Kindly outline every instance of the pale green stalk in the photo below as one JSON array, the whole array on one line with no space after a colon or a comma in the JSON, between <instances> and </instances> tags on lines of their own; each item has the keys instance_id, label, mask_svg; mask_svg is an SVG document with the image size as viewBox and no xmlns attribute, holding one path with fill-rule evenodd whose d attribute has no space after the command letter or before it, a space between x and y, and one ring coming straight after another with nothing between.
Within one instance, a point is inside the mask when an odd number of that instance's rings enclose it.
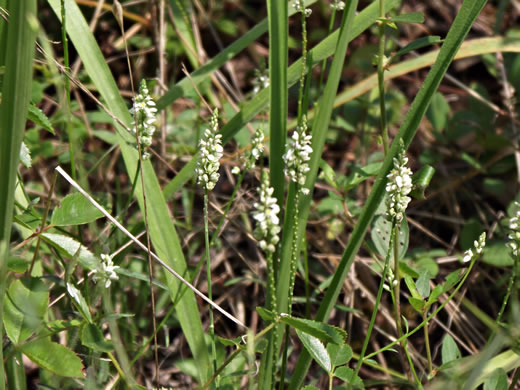
<instances>
[{"instance_id":1,"label":"pale green stalk","mask_svg":"<svg viewBox=\"0 0 520 390\"><path fill-rule=\"evenodd\" d=\"M377 73L378 73L379 100L380 106L380 126L382 137L385 156L387 154L389 145L388 131L386 118L385 95L384 82L385 62L385 28L386 24L382 21L378 21L379 44ZM385 11L384 0L379 0L379 14L380 18L385 18Z\"/></svg>"}]
</instances>

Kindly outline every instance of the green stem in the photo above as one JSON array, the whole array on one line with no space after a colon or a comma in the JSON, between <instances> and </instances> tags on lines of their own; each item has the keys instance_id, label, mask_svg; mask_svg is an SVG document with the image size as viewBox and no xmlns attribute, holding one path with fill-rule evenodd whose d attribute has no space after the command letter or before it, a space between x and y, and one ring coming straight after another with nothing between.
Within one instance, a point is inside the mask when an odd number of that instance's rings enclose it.
<instances>
[{"instance_id":1,"label":"green stem","mask_svg":"<svg viewBox=\"0 0 520 390\"><path fill-rule=\"evenodd\" d=\"M206 261L207 282L208 286L208 298L213 301L212 294L211 267L210 256L209 228L208 205L208 190L204 189L204 225L205 239ZM216 373L217 369L216 341L215 339L213 309L210 305L209 310L210 321L209 328L211 343L211 348L213 363L213 373Z\"/></svg>"},{"instance_id":2,"label":"green stem","mask_svg":"<svg viewBox=\"0 0 520 390\"><path fill-rule=\"evenodd\" d=\"M499 324L507 306L513 287L516 277L517 269L517 265L518 259L514 259L515 261L514 260L511 276L509 280L508 286L506 294L502 303L502 305L497 317L496 322L498 324Z\"/></svg>"},{"instance_id":3,"label":"green stem","mask_svg":"<svg viewBox=\"0 0 520 390\"><path fill-rule=\"evenodd\" d=\"M430 322L426 321L424 326L424 330L425 346L427 355L428 363L428 371L431 376L433 369L433 367L432 358L430 345L429 336L429 323ZM423 320L427 319L426 318L426 313L427 312L423 313Z\"/></svg>"},{"instance_id":4,"label":"green stem","mask_svg":"<svg viewBox=\"0 0 520 390\"><path fill-rule=\"evenodd\" d=\"M378 25L379 41L378 64L377 72L378 72L379 101L380 105L380 127L383 140L384 154L387 155L389 144L388 132L386 119L385 96L384 82L385 60L385 23L379 20ZM379 0L379 14L380 18L385 18L385 13L384 0Z\"/></svg>"}]
</instances>

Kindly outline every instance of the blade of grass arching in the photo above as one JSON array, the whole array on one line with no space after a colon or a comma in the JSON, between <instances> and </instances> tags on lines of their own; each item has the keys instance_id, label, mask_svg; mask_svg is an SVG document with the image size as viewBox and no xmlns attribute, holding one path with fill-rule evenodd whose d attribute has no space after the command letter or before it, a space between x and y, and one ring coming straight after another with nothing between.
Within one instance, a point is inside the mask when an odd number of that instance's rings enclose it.
<instances>
[{"instance_id":1,"label":"blade of grass arching","mask_svg":"<svg viewBox=\"0 0 520 390\"><path fill-rule=\"evenodd\" d=\"M68 23L68 34L83 62L87 72L112 113L129 126L131 119L128 109L118 90L117 86L96 42L81 12L73 0L66 0L66 8L68 20L74 22ZM162 194L158 180L149 161L142 166L149 214L149 231L156 254L181 275L186 273L186 263L177 234L170 216L168 207ZM209 358L203 334L201 319L194 293L190 290L185 292L175 308L183 332L194 357L198 361L199 375L200 380L205 382L208 377ZM137 152L132 145L133 138L126 130L116 123L117 135L129 177L134 179L137 168L138 160ZM167 284L173 299L178 292L179 281L166 272ZM143 207L142 188L138 184L135 193L142 211ZM59 0L47 0L59 18Z\"/></svg>"},{"instance_id":2,"label":"blade of grass arching","mask_svg":"<svg viewBox=\"0 0 520 390\"><path fill-rule=\"evenodd\" d=\"M438 56L423 85L416 96L393 143L386 157L358 221L353 231L327 291L315 319L319 321L325 321L328 317L332 308L336 301L344 281L354 260L356 254L364 239L365 234L379 204L382 200L385 192L386 176L391 168L393 158L399 150L399 138L404 141L405 149L409 146L414 136L432 98L460 46L487 0L465 0L450 29ZM311 356L303 350L296 367L289 388L296 389L300 387L311 362Z\"/></svg>"},{"instance_id":3,"label":"blade of grass arching","mask_svg":"<svg viewBox=\"0 0 520 390\"><path fill-rule=\"evenodd\" d=\"M242 109L226 124L222 127L223 141L225 143L231 139L240 129L256 115L266 107L269 102L270 90L270 86L259 92L251 101L243 105ZM330 56L334 53L338 39L339 31L337 30L309 51L308 56L312 61L308 66L312 67L320 64L322 60ZM352 28L350 39L354 39L374 23L378 14L377 3L373 3L364 9L355 17ZM167 200L171 198L192 176L196 165L195 159L192 159L175 177L163 190L164 196ZM288 87L292 86L299 80L301 69L301 59L299 59L288 68L287 79ZM389 0L385 2L385 9L387 13L398 4L400 0ZM178 97L189 89L177 90L174 96ZM161 99L158 104L163 101L162 109L171 101L169 100L163 100ZM192 74L202 70L206 65ZM184 79L176 85L183 83Z\"/></svg>"},{"instance_id":4,"label":"blade of grass arching","mask_svg":"<svg viewBox=\"0 0 520 390\"><path fill-rule=\"evenodd\" d=\"M182 43L186 48L185 52L191 65L196 69L200 66L196 50L196 46L194 36L190 24L188 12L194 12L187 10L186 1L184 0L171 0L169 1L172 12L172 17L176 32L179 36Z\"/></svg>"},{"instance_id":5,"label":"blade of grass arching","mask_svg":"<svg viewBox=\"0 0 520 390\"><path fill-rule=\"evenodd\" d=\"M10 15L8 26L2 19L2 23L7 32L0 37L6 41L0 42L5 51L5 71L2 89L2 102L0 108L0 188L3 188L0 192L0 335L3 335L3 304L7 280L7 263L14 205L15 186L19 161L20 149L24 134L28 106L31 98L34 51L37 25L36 12L37 8L36 0L27 0L25 1L9 1L9 8ZM0 349L0 389L5 389L5 379L3 350Z\"/></svg>"},{"instance_id":6,"label":"blade of grass arching","mask_svg":"<svg viewBox=\"0 0 520 390\"><path fill-rule=\"evenodd\" d=\"M221 51L213 58L201 67L190 74L191 81L185 77L170 88L168 92L160 98L157 104L158 111L163 109L180 97L185 96L192 90L194 85L198 85L203 81L210 78L209 76L238 54L265 33L268 29L267 19L266 18L252 28L240 38ZM306 0L306 6L311 5L318 0ZM289 16L295 13L294 8L290 7L289 12Z\"/></svg>"},{"instance_id":7,"label":"blade of grass arching","mask_svg":"<svg viewBox=\"0 0 520 390\"><path fill-rule=\"evenodd\" d=\"M276 0L267 0L268 19L269 31L269 73L270 79L269 120L270 150L269 166L270 170L270 185L275 189L273 194L277 201L278 205L283 209L283 203L284 187L285 183L283 169L284 165L282 157L284 153L285 144L288 109L287 66L288 68L288 2Z\"/></svg>"}]
</instances>

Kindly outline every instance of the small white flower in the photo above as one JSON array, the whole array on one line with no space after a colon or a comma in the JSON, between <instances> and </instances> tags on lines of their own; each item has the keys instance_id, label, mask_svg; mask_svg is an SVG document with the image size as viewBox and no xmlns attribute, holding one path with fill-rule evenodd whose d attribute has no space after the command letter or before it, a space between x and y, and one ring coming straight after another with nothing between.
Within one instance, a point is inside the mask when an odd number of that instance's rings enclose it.
<instances>
[{"instance_id":1,"label":"small white flower","mask_svg":"<svg viewBox=\"0 0 520 390\"><path fill-rule=\"evenodd\" d=\"M297 12L301 12L304 13L305 17L309 17L312 13L312 10L310 9L305 8L305 5L304 0L294 0L293 5L293 6Z\"/></svg>"},{"instance_id":2,"label":"small white flower","mask_svg":"<svg viewBox=\"0 0 520 390\"><path fill-rule=\"evenodd\" d=\"M464 252L463 261L464 263L469 262L473 260L473 258L482 252L485 246L486 242L486 233L484 232L479 236L478 240L474 240L474 244L475 254L471 248Z\"/></svg>"},{"instance_id":3,"label":"small white flower","mask_svg":"<svg viewBox=\"0 0 520 390\"><path fill-rule=\"evenodd\" d=\"M516 211L514 216L509 221L509 225L510 233L508 236L510 240L507 244L511 250L511 253L515 260L519 258L520 254L520 222L520 203L515 202Z\"/></svg>"},{"instance_id":4,"label":"small white flower","mask_svg":"<svg viewBox=\"0 0 520 390\"><path fill-rule=\"evenodd\" d=\"M305 116L302 122L293 133L286 147L286 152L283 157L285 164L284 172L288 176L290 180L302 186L305 184L306 176L310 169L308 162L309 162L312 151L311 142L312 138L311 135L306 134L307 128L307 121ZM310 191L302 187L301 191L306 194Z\"/></svg>"},{"instance_id":5,"label":"small white flower","mask_svg":"<svg viewBox=\"0 0 520 390\"><path fill-rule=\"evenodd\" d=\"M259 201L254 203L254 210L251 214L256 221L255 236L259 241L259 245L262 250L268 253L274 253L276 249L276 245L279 241L280 223L279 219L277 215L280 211L276 198L272 197L274 190L273 188L269 186L269 178L267 172L264 171L262 177L261 185L259 189Z\"/></svg>"},{"instance_id":6,"label":"small white flower","mask_svg":"<svg viewBox=\"0 0 520 390\"><path fill-rule=\"evenodd\" d=\"M239 166L234 166L231 171L232 174L236 175L240 174L241 171Z\"/></svg>"},{"instance_id":7,"label":"small white flower","mask_svg":"<svg viewBox=\"0 0 520 390\"><path fill-rule=\"evenodd\" d=\"M406 165L408 160L404 153L404 147L403 147L396 158L393 158L394 166L390 173L387 175L388 181L386 188L386 192L388 193L387 199L388 217L397 223L401 222L407 207L411 199L408 195L412 189L412 180L411 178L412 172Z\"/></svg>"},{"instance_id":8,"label":"small white flower","mask_svg":"<svg viewBox=\"0 0 520 390\"><path fill-rule=\"evenodd\" d=\"M344 1L337 0L333 0L330 6L332 10L344 10L345 6L345 5Z\"/></svg>"},{"instance_id":9,"label":"small white flower","mask_svg":"<svg viewBox=\"0 0 520 390\"><path fill-rule=\"evenodd\" d=\"M199 156L197 163L196 173L198 178L197 183L202 186L205 190L211 191L215 186L219 178L219 174L218 172L220 165L219 161L223 155L222 135L218 133L218 109L215 109L210 120L210 128L206 129L199 143Z\"/></svg>"},{"instance_id":10,"label":"small white flower","mask_svg":"<svg viewBox=\"0 0 520 390\"><path fill-rule=\"evenodd\" d=\"M267 69L260 70L255 68L254 73L254 77L252 81L253 87L253 93L254 95L258 94L261 90L267 88L269 85L269 75Z\"/></svg>"},{"instance_id":11,"label":"small white flower","mask_svg":"<svg viewBox=\"0 0 520 390\"><path fill-rule=\"evenodd\" d=\"M114 271L120 267L113 264L111 255L101 254L101 258L102 260L98 268L94 270L94 274L93 278L94 282L102 281L106 289L111 286L111 282L119 279L117 273Z\"/></svg>"},{"instance_id":12,"label":"small white flower","mask_svg":"<svg viewBox=\"0 0 520 390\"><path fill-rule=\"evenodd\" d=\"M156 129L154 125L156 121L156 116L157 111L155 103L150 96L145 80L142 80L139 89L139 93L133 98L133 106L130 110L130 112L133 116L132 128L131 130L134 135L137 133L137 137L142 149L142 159L148 159L150 155L144 150L152 145L152 138Z\"/></svg>"}]
</instances>

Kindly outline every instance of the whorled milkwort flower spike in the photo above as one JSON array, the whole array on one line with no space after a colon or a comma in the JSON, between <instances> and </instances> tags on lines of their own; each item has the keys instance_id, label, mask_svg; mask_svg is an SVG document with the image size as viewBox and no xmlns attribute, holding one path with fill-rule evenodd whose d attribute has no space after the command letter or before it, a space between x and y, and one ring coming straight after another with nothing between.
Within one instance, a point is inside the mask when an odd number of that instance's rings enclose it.
<instances>
[{"instance_id":1,"label":"whorled milkwort flower spike","mask_svg":"<svg viewBox=\"0 0 520 390\"><path fill-rule=\"evenodd\" d=\"M484 232L479 236L478 240L474 240L474 252L472 248L469 249L464 253L463 262L469 262L475 257L479 255L483 250L485 246L486 242L486 233Z\"/></svg>"},{"instance_id":2,"label":"whorled milkwort flower spike","mask_svg":"<svg viewBox=\"0 0 520 390\"><path fill-rule=\"evenodd\" d=\"M397 157L393 159L394 166L390 173L387 175L388 181L386 188L387 196L387 211L389 219L399 224L403 219L407 207L411 199L408 195L412 189L412 170L406 166L408 159L405 154L403 145Z\"/></svg>"},{"instance_id":3,"label":"whorled milkwort flower spike","mask_svg":"<svg viewBox=\"0 0 520 390\"><path fill-rule=\"evenodd\" d=\"M219 178L219 173L218 173L220 165L219 161L223 155L222 135L218 133L218 109L215 109L210 120L210 127L206 129L202 137L199 142L199 157L197 161L196 173L198 178L197 183L202 186L205 190L210 191L214 188Z\"/></svg>"},{"instance_id":4,"label":"whorled milkwort flower spike","mask_svg":"<svg viewBox=\"0 0 520 390\"><path fill-rule=\"evenodd\" d=\"M113 264L111 255L101 254L102 261L98 267L98 268L93 271L94 273L93 279L96 284L99 280L104 283L104 287L106 288L110 287L112 281L118 280L118 274L114 271L120 267Z\"/></svg>"},{"instance_id":5,"label":"whorled milkwort flower spike","mask_svg":"<svg viewBox=\"0 0 520 390\"><path fill-rule=\"evenodd\" d=\"M312 151L311 143L312 137L307 132L307 120L305 116L300 124L293 133L286 146L286 153L282 156L285 163L284 173L288 176L290 180L300 185L302 193L306 196L309 192L309 189L303 187L305 184L306 176L310 169L308 162L309 162Z\"/></svg>"},{"instance_id":6,"label":"whorled milkwort flower spike","mask_svg":"<svg viewBox=\"0 0 520 390\"><path fill-rule=\"evenodd\" d=\"M262 156L264 149L264 143L263 145L264 137L264 131L261 126L256 129L251 142L251 150L249 154L241 157L240 159L242 163L244 163L246 170L253 168L257 160ZM240 174L241 170L239 166L235 166L231 172L236 175Z\"/></svg>"},{"instance_id":7,"label":"whorled milkwort flower spike","mask_svg":"<svg viewBox=\"0 0 520 390\"><path fill-rule=\"evenodd\" d=\"M304 13L305 17L309 17L311 15L312 11L313 10L305 8L305 5L304 0L294 0L294 1L293 5L296 11Z\"/></svg>"},{"instance_id":8,"label":"whorled milkwort flower spike","mask_svg":"<svg viewBox=\"0 0 520 390\"><path fill-rule=\"evenodd\" d=\"M520 253L520 203L515 202L516 211L514 217L510 218L509 225L510 233L508 237L511 241L507 244L511 250L512 257L516 260L519 259Z\"/></svg>"},{"instance_id":9,"label":"whorled milkwort flower spike","mask_svg":"<svg viewBox=\"0 0 520 390\"><path fill-rule=\"evenodd\" d=\"M132 133L137 135L138 142L140 143L143 159L147 159L151 156L145 151L152 143L152 138L156 128L154 124L156 121L156 114L157 112L156 105L149 93L145 80L143 79L140 84L139 89L139 93L133 98L133 105L130 111L134 119L132 123Z\"/></svg>"},{"instance_id":10,"label":"whorled milkwort flower spike","mask_svg":"<svg viewBox=\"0 0 520 390\"><path fill-rule=\"evenodd\" d=\"M344 10L345 6L345 5L344 1L336 0L332 0L332 2L330 6L332 9L339 10Z\"/></svg>"},{"instance_id":11,"label":"whorled milkwort flower spike","mask_svg":"<svg viewBox=\"0 0 520 390\"><path fill-rule=\"evenodd\" d=\"M267 69L260 70L255 68L254 73L254 77L252 81L253 87L253 94L255 95L263 89L267 88L269 85L269 75Z\"/></svg>"},{"instance_id":12,"label":"whorled milkwort flower spike","mask_svg":"<svg viewBox=\"0 0 520 390\"><path fill-rule=\"evenodd\" d=\"M255 235L259 242L260 248L266 253L271 254L275 252L277 243L279 242L280 222L277 214L280 212L280 208L277 203L276 199L272 196L274 189L269 186L269 177L266 171L264 171L262 176L261 185L259 189L259 201L254 203L254 210L252 214L256 222Z\"/></svg>"}]
</instances>

